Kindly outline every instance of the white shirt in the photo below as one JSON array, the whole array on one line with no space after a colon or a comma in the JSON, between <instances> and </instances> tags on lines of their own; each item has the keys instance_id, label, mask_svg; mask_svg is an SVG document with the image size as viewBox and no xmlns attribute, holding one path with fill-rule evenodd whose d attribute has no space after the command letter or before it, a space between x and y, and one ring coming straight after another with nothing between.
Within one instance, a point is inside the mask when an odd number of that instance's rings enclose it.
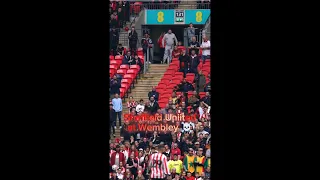
<instances>
[{"instance_id":1,"label":"white shirt","mask_svg":"<svg viewBox=\"0 0 320 180\"><path fill-rule=\"evenodd\" d=\"M203 41L200 47L204 48L208 48L211 47L210 41L209 40L206 42ZM210 55L210 48L209 50L205 49L207 50L202 50L202 55L206 55L204 56Z\"/></svg>"},{"instance_id":2,"label":"white shirt","mask_svg":"<svg viewBox=\"0 0 320 180\"><path fill-rule=\"evenodd\" d=\"M200 119L204 113L204 112L203 108L199 106L198 108L199 112L200 117L199 115ZM210 113L211 106L208 106L207 113Z\"/></svg>"},{"instance_id":3,"label":"white shirt","mask_svg":"<svg viewBox=\"0 0 320 180\"><path fill-rule=\"evenodd\" d=\"M145 108L145 106L143 105L138 104L136 107L137 114L138 113L143 112Z\"/></svg>"}]
</instances>

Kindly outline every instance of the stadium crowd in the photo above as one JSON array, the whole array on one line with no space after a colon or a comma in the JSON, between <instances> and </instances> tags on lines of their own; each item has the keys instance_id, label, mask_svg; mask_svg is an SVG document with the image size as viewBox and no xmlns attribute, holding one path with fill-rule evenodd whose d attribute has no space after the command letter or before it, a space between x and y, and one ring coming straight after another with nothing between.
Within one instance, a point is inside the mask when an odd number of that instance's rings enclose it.
<instances>
[{"instance_id":1,"label":"stadium crowd","mask_svg":"<svg viewBox=\"0 0 320 180\"><path fill-rule=\"evenodd\" d=\"M110 179L119 180L167 179L182 180L206 180L211 179L210 171L211 161L210 153L211 135L210 110L211 112L211 86L210 73L206 74L198 67L210 63L210 42L205 36L200 44L194 35L194 30L191 23L188 32L189 47L184 48L180 48L182 44L170 30L159 37L158 44L162 51L162 63L171 63L173 58L177 58L179 62L178 71L183 74L183 79L175 86L167 104L163 107L160 105L159 100L160 95L156 87L152 87L151 91L147 94L148 98L147 103L142 99L135 99L131 96L126 104L123 104L123 100L120 94L121 83L123 78L123 74L115 73L110 79L110 136L114 137L110 145L109 159L110 169ZM138 36L133 25L128 32L129 46L128 50L119 43L119 28L123 28L125 23L129 21L131 12L130 7L134 2L128 1L114 0L110 2L110 22L111 26L110 35L110 51L112 56L121 56L121 66L140 66L140 72L143 68L144 60L137 51ZM196 116L196 122L175 122L179 127L176 131L170 132L157 131L151 132L129 132L127 128L130 122L122 120L122 112L126 107L131 115L140 115L144 113L155 115L177 114L192 115ZM166 0L155 0L151 2L143 2L142 5L158 5L153 7L155 9L173 8L177 5L170 6L172 2L180 3L179 0L174 1ZM153 42L146 33L140 42L144 55L148 49L153 47ZM119 120L120 136L115 138L116 120ZM203 1L197 1L198 9L204 9L203 4L210 1ZM191 73L194 74L194 80L190 82L186 76Z\"/></svg>"}]
</instances>

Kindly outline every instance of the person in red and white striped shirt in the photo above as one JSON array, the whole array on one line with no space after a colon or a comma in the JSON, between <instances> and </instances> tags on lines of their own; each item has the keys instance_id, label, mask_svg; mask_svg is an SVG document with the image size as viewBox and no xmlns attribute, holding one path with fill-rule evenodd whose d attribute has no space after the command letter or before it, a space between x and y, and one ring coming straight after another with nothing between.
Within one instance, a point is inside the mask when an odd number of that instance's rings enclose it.
<instances>
[{"instance_id":1,"label":"person in red and white striped shirt","mask_svg":"<svg viewBox=\"0 0 320 180\"><path fill-rule=\"evenodd\" d=\"M164 147L163 145L159 145L158 148L158 152L151 155L149 162L149 168L151 171L150 178L153 180L164 180L168 174L169 176L170 174L167 158L163 153L164 149Z\"/></svg>"},{"instance_id":2,"label":"person in red and white striped shirt","mask_svg":"<svg viewBox=\"0 0 320 180\"><path fill-rule=\"evenodd\" d=\"M137 106L137 102L135 101L134 100L132 96L130 96L129 99L128 103L127 101L127 106L130 112L131 112L131 109L136 107Z\"/></svg>"}]
</instances>

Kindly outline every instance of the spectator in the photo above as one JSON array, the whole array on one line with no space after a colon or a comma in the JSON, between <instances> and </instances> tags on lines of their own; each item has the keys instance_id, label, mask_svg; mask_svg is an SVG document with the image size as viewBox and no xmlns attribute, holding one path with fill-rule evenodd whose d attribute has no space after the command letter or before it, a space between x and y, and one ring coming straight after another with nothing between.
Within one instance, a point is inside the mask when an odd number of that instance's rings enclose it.
<instances>
[{"instance_id":1,"label":"spectator","mask_svg":"<svg viewBox=\"0 0 320 180\"><path fill-rule=\"evenodd\" d=\"M173 52L172 56L173 54L173 58L179 58L179 56L180 56L182 52L180 48L179 50L177 46L175 46Z\"/></svg>"},{"instance_id":2,"label":"spectator","mask_svg":"<svg viewBox=\"0 0 320 180\"><path fill-rule=\"evenodd\" d=\"M127 106L130 112L131 112L132 109L134 108L134 110L137 105L137 102L134 100L132 96L130 96L129 99L128 103L127 101Z\"/></svg>"},{"instance_id":3,"label":"spectator","mask_svg":"<svg viewBox=\"0 0 320 180\"><path fill-rule=\"evenodd\" d=\"M172 59L172 52L174 47L174 43L178 44L177 43L178 41L174 33L173 34L171 28L170 30L169 28L168 33L165 34L162 40L162 46L166 48L165 49L163 60L163 63L167 63L170 64Z\"/></svg>"},{"instance_id":4,"label":"spectator","mask_svg":"<svg viewBox=\"0 0 320 180\"><path fill-rule=\"evenodd\" d=\"M164 146L165 149L163 153L164 154L166 155L168 160L170 159L171 152L170 151L169 147L167 144L165 145Z\"/></svg>"},{"instance_id":5,"label":"spectator","mask_svg":"<svg viewBox=\"0 0 320 180\"><path fill-rule=\"evenodd\" d=\"M115 56L117 55L116 52L117 46L119 39L119 34L115 27L114 25L110 34L110 48L112 49L114 57Z\"/></svg>"},{"instance_id":6,"label":"spectator","mask_svg":"<svg viewBox=\"0 0 320 180\"><path fill-rule=\"evenodd\" d=\"M187 175L185 174L187 174L186 171L183 171L181 175L180 180L186 180Z\"/></svg>"},{"instance_id":7,"label":"spectator","mask_svg":"<svg viewBox=\"0 0 320 180\"><path fill-rule=\"evenodd\" d=\"M203 180L202 175L201 177L202 172L200 173L201 172L196 172L195 175L195 180Z\"/></svg>"},{"instance_id":8,"label":"spectator","mask_svg":"<svg viewBox=\"0 0 320 180\"><path fill-rule=\"evenodd\" d=\"M159 37L157 42L160 48L160 55L161 63L163 63L163 60L162 62L165 48L165 43L163 46L162 42L165 32L162 32L160 36L161 37Z\"/></svg>"},{"instance_id":9,"label":"spectator","mask_svg":"<svg viewBox=\"0 0 320 180\"><path fill-rule=\"evenodd\" d=\"M143 150L147 150L146 149L148 146L147 138L144 137L142 142L139 143L139 149L142 148Z\"/></svg>"},{"instance_id":10,"label":"spectator","mask_svg":"<svg viewBox=\"0 0 320 180\"><path fill-rule=\"evenodd\" d=\"M194 159L195 157L193 153L194 152L192 148L190 148L188 153L184 158L183 164L184 168L184 170L190 172L190 173L194 173L195 172L194 163Z\"/></svg>"},{"instance_id":11,"label":"spectator","mask_svg":"<svg viewBox=\"0 0 320 180\"><path fill-rule=\"evenodd\" d=\"M155 114L159 108L159 104L156 102L154 97L152 96L151 95L150 100L149 106L150 112L151 114Z\"/></svg>"},{"instance_id":12,"label":"spectator","mask_svg":"<svg viewBox=\"0 0 320 180\"><path fill-rule=\"evenodd\" d=\"M143 65L141 59L139 58L137 54L135 54L135 56L134 60L135 64L140 66L140 71L143 70Z\"/></svg>"},{"instance_id":13,"label":"spectator","mask_svg":"<svg viewBox=\"0 0 320 180\"><path fill-rule=\"evenodd\" d=\"M200 101L202 101L208 105L210 106L211 102L211 97L209 92L206 92L206 94L203 98L202 97Z\"/></svg>"},{"instance_id":14,"label":"spectator","mask_svg":"<svg viewBox=\"0 0 320 180\"><path fill-rule=\"evenodd\" d=\"M197 154L198 154L195 158L194 162L196 170L196 173L200 173L199 174L205 171L204 167L206 159L204 155L203 154L203 150L204 149L200 148L197 150Z\"/></svg>"},{"instance_id":15,"label":"spectator","mask_svg":"<svg viewBox=\"0 0 320 180\"><path fill-rule=\"evenodd\" d=\"M119 19L117 13L117 11L114 11L112 15L111 14L110 23L111 27L118 28L119 27L118 20Z\"/></svg>"},{"instance_id":16,"label":"spectator","mask_svg":"<svg viewBox=\"0 0 320 180\"><path fill-rule=\"evenodd\" d=\"M120 94L120 88L121 86L119 81L118 83L118 78L117 80L116 76L113 77L115 78L110 81L110 95L113 96L115 94Z\"/></svg>"},{"instance_id":17,"label":"spectator","mask_svg":"<svg viewBox=\"0 0 320 180\"><path fill-rule=\"evenodd\" d=\"M124 179L124 173L123 173L121 168L118 168L117 171L117 179L122 180Z\"/></svg>"},{"instance_id":18,"label":"spectator","mask_svg":"<svg viewBox=\"0 0 320 180\"><path fill-rule=\"evenodd\" d=\"M193 53L192 52L192 50L194 50L196 55L197 55L199 54L199 50L200 46L199 42L196 41L196 37L194 36L191 38L191 42L190 40L189 45L188 50L189 48L189 54Z\"/></svg>"},{"instance_id":19,"label":"spectator","mask_svg":"<svg viewBox=\"0 0 320 180\"><path fill-rule=\"evenodd\" d=\"M194 49L193 51L192 49L189 63L189 67L191 70L191 72L195 74L196 77L198 73L198 72L197 68L200 62L198 55L197 56Z\"/></svg>"},{"instance_id":20,"label":"spectator","mask_svg":"<svg viewBox=\"0 0 320 180\"><path fill-rule=\"evenodd\" d=\"M186 180L195 180L195 177L191 175L194 173L188 172L187 171L187 175Z\"/></svg>"},{"instance_id":21,"label":"spectator","mask_svg":"<svg viewBox=\"0 0 320 180\"><path fill-rule=\"evenodd\" d=\"M139 104L136 106L136 110L137 114L139 114L143 113L145 108L145 103L144 105L143 99L141 99Z\"/></svg>"},{"instance_id":22,"label":"spectator","mask_svg":"<svg viewBox=\"0 0 320 180\"><path fill-rule=\"evenodd\" d=\"M177 157L180 161L181 157L181 151L179 147L178 148L178 143L176 139L175 142L172 142L173 144L171 151L171 155L170 159L174 159L174 155L177 155ZM175 169L179 170L177 168ZM180 175L179 171L177 171L179 173Z\"/></svg>"},{"instance_id":23,"label":"spectator","mask_svg":"<svg viewBox=\"0 0 320 180\"><path fill-rule=\"evenodd\" d=\"M210 52L211 46L210 42L206 36L205 38L204 36L203 41L200 47L202 48L200 49L203 49L202 53L202 57L201 57L203 61L203 64L205 64L206 59L209 59L210 57Z\"/></svg>"},{"instance_id":24,"label":"spectator","mask_svg":"<svg viewBox=\"0 0 320 180\"><path fill-rule=\"evenodd\" d=\"M125 56L124 55L124 47L121 45L123 44L119 44L116 51L117 55Z\"/></svg>"},{"instance_id":25,"label":"spectator","mask_svg":"<svg viewBox=\"0 0 320 180\"><path fill-rule=\"evenodd\" d=\"M134 180L135 177L134 174L131 173L130 169L128 169L126 170L125 179L128 180Z\"/></svg>"},{"instance_id":26,"label":"spectator","mask_svg":"<svg viewBox=\"0 0 320 180\"><path fill-rule=\"evenodd\" d=\"M115 112L113 108L113 106L114 105L110 104L110 118L109 116L110 120L110 129L111 127L110 131L110 133L112 128L112 133L114 138L115 136L115 130L114 126L116 126L116 121L115 123L116 119L114 118L115 116Z\"/></svg>"},{"instance_id":27,"label":"spectator","mask_svg":"<svg viewBox=\"0 0 320 180\"><path fill-rule=\"evenodd\" d=\"M181 160L180 159L177 154L174 154L173 157L173 159L168 162L170 171L174 168L175 168L176 173L181 174L181 173L183 169L183 164Z\"/></svg>"},{"instance_id":28,"label":"spectator","mask_svg":"<svg viewBox=\"0 0 320 180\"><path fill-rule=\"evenodd\" d=\"M112 100L113 108L115 111L115 121L117 116L118 116L120 129L122 128L121 123L122 107L122 99L118 97L120 96L117 94L115 94L115 96ZM116 129L116 126L113 127Z\"/></svg>"},{"instance_id":29,"label":"spectator","mask_svg":"<svg viewBox=\"0 0 320 180\"><path fill-rule=\"evenodd\" d=\"M156 92L156 88L154 87L152 87L152 92L151 90L148 94L149 99L152 97L154 97L155 101L158 101L159 95L159 94L160 93Z\"/></svg>"},{"instance_id":30,"label":"spectator","mask_svg":"<svg viewBox=\"0 0 320 180\"><path fill-rule=\"evenodd\" d=\"M143 47L143 53L145 54L145 58L148 50L149 52L149 63L152 63L153 61L151 53L151 48L153 47L153 43L148 33L145 33L145 37L143 39L142 37L141 43L142 49ZM146 63L146 60L145 61Z\"/></svg>"},{"instance_id":31,"label":"spectator","mask_svg":"<svg viewBox=\"0 0 320 180\"><path fill-rule=\"evenodd\" d=\"M153 144L157 145L160 144L160 138L156 130L153 134L153 135L150 140Z\"/></svg>"},{"instance_id":32,"label":"spectator","mask_svg":"<svg viewBox=\"0 0 320 180\"><path fill-rule=\"evenodd\" d=\"M187 93L189 91L193 91L194 89L193 85L190 83L185 80L187 79L184 79L176 88L177 90L175 91Z\"/></svg>"},{"instance_id":33,"label":"spectator","mask_svg":"<svg viewBox=\"0 0 320 180\"><path fill-rule=\"evenodd\" d=\"M138 39L138 35L136 31L134 26L132 26L131 28L131 32L130 30L128 34L129 43L129 47L132 54L136 54L137 44Z\"/></svg>"},{"instance_id":34,"label":"spectator","mask_svg":"<svg viewBox=\"0 0 320 180\"><path fill-rule=\"evenodd\" d=\"M190 23L188 29L187 27L187 32L188 42L190 43L192 39L195 35L195 28L194 28L192 23Z\"/></svg>"},{"instance_id":35,"label":"spectator","mask_svg":"<svg viewBox=\"0 0 320 180\"><path fill-rule=\"evenodd\" d=\"M122 5L119 5L118 12L118 22L119 26L117 27L122 28L123 28L124 20L124 12L122 10ZM122 1L118 2L121 3L121 2Z\"/></svg>"},{"instance_id":36,"label":"spectator","mask_svg":"<svg viewBox=\"0 0 320 180\"><path fill-rule=\"evenodd\" d=\"M115 151L112 155L111 153L110 161L110 165L112 166L117 165L118 168L120 166L120 162L125 163L125 158L123 153L121 152L120 151L120 147L118 144L116 147L116 153Z\"/></svg>"},{"instance_id":37,"label":"spectator","mask_svg":"<svg viewBox=\"0 0 320 180\"><path fill-rule=\"evenodd\" d=\"M204 92L204 90L206 83L206 79L203 73L201 72L203 71L199 71L199 74L196 81L197 83L197 91L200 92Z\"/></svg>"},{"instance_id":38,"label":"spectator","mask_svg":"<svg viewBox=\"0 0 320 180\"><path fill-rule=\"evenodd\" d=\"M131 65L133 64L133 56L132 58L131 53L129 50L126 55L125 55L123 59L122 64L126 64Z\"/></svg>"},{"instance_id":39,"label":"spectator","mask_svg":"<svg viewBox=\"0 0 320 180\"><path fill-rule=\"evenodd\" d=\"M184 73L184 77L185 77L188 70L188 66L190 59L190 57L186 54L186 50L182 50L182 52L180 56L179 55L180 69L179 71Z\"/></svg>"}]
</instances>

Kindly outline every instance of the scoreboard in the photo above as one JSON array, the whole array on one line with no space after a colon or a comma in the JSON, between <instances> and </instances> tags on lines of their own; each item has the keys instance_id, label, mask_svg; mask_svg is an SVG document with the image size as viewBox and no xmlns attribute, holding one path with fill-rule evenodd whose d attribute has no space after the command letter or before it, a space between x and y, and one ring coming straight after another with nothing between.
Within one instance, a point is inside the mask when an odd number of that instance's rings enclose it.
<instances>
[{"instance_id":1,"label":"scoreboard","mask_svg":"<svg viewBox=\"0 0 320 180\"><path fill-rule=\"evenodd\" d=\"M196 24L205 24L211 13L210 9L180 10L176 10L170 9L172 10L165 9L163 9L158 10L146 10L145 17L145 24L148 25L171 25L178 24L176 25L183 24L187 24L191 23Z\"/></svg>"}]
</instances>

